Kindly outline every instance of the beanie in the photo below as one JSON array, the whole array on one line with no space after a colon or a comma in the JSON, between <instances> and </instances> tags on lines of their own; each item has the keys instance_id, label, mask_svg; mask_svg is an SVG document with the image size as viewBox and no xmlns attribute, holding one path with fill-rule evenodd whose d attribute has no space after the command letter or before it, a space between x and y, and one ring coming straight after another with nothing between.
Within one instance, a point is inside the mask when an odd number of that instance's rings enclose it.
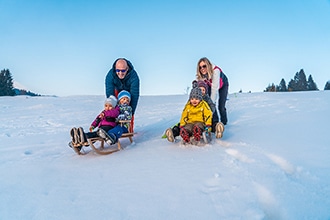
<instances>
[{"instance_id":1,"label":"beanie","mask_svg":"<svg viewBox=\"0 0 330 220\"><path fill-rule=\"evenodd\" d=\"M112 107L115 107L117 104L117 100L115 96L111 95L110 94L109 99L108 97L105 101L105 104L108 103L112 105Z\"/></svg>"},{"instance_id":2,"label":"beanie","mask_svg":"<svg viewBox=\"0 0 330 220\"><path fill-rule=\"evenodd\" d=\"M118 95L118 100L122 99L123 97L127 97L129 100L130 103L131 97L131 96L129 92L125 90L122 90Z\"/></svg>"},{"instance_id":3,"label":"beanie","mask_svg":"<svg viewBox=\"0 0 330 220\"><path fill-rule=\"evenodd\" d=\"M189 97L190 99L195 98L199 100L202 100L202 93L200 88L198 87L194 88L193 88L190 93L190 97Z\"/></svg>"},{"instance_id":4,"label":"beanie","mask_svg":"<svg viewBox=\"0 0 330 220\"><path fill-rule=\"evenodd\" d=\"M198 81L198 87L204 87L207 95L208 92L208 84L207 86L206 82L202 81Z\"/></svg>"}]
</instances>

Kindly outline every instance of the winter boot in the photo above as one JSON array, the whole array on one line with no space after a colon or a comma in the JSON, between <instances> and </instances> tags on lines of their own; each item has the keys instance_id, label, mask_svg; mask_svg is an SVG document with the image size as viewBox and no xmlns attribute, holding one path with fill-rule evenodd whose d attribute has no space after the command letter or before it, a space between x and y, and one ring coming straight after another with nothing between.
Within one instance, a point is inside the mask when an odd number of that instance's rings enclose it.
<instances>
[{"instance_id":1,"label":"winter boot","mask_svg":"<svg viewBox=\"0 0 330 220\"><path fill-rule=\"evenodd\" d=\"M105 131L101 128L99 128L97 132L97 135L105 140L105 142L109 145L115 144L116 142L116 137L115 139L113 134L110 135Z\"/></svg>"},{"instance_id":2,"label":"winter boot","mask_svg":"<svg viewBox=\"0 0 330 220\"><path fill-rule=\"evenodd\" d=\"M174 138L173 133L171 128L168 128L165 133L168 141L170 142L174 142Z\"/></svg>"},{"instance_id":3,"label":"winter boot","mask_svg":"<svg viewBox=\"0 0 330 220\"><path fill-rule=\"evenodd\" d=\"M218 122L215 127L215 134L216 138L222 138L224 130L224 126L222 122Z\"/></svg>"},{"instance_id":4,"label":"winter boot","mask_svg":"<svg viewBox=\"0 0 330 220\"><path fill-rule=\"evenodd\" d=\"M79 137L80 143L79 141L80 145L87 146L89 145L87 140L86 136L82 127L80 127L77 129L77 133Z\"/></svg>"},{"instance_id":5,"label":"winter boot","mask_svg":"<svg viewBox=\"0 0 330 220\"><path fill-rule=\"evenodd\" d=\"M193 128L193 132L194 140L198 142L199 141L201 140L202 133L202 129L198 126L196 124Z\"/></svg>"},{"instance_id":6,"label":"winter boot","mask_svg":"<svg viewBox=\"0 0 330 220\"><path fill-rule=\"evenodd\" d=\"M190 141L190 137L188 132L185 128L181 128L180 131L180 135L185 143L189 143Z\"/></svg>"},{"instance_id":7,"label":"winter boot","mask_svg":"<svg viewBox=\"0 0 330 220\"><path fill-rule=\"evenodd\" d=\"M73 127L70 131L71 138L71 142L74 146L79 144L80 140L79 139L79 134L78 136L77 128Z\"/></svg>"}]
</instances>

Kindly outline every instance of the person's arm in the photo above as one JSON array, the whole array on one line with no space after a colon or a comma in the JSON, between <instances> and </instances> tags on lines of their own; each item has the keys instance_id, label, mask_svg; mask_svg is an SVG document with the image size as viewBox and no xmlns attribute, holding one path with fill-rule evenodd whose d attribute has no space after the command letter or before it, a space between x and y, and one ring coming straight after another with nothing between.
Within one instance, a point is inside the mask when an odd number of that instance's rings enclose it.
<instances>
[{"instance_id":1,"label":"person's arm","mask_svg":"<svg viewBox=\"0 0 330 220\"><path fill-rule=\"evenodd\" d=\"M130 106L131 104L132 110L133 115L135 114L135 110L136 110L140 94L140 85L139 78L137 74L134 74L136 75L132 78L130 87L131 99Z\"/></svg>"},{"instance_id":2,"label":"person's arm","mask_svg":"<svg viewBox=\"0 0 330 220\"><path fill-rule=\"evenodd\" d=\"M114 92L115 88L114 87L114 79L112 73L112 69L111 69L106 76L105 81L105 87L106 97L109 97L111 95L115 95Z\"/></svg>"},{"instance_id":3,"label":"person's arm","mask_svg":"<svg viewBox=\"0 0 330 220\"><path fill-rule=\"evenodd\" d=\"M210 97L213 102L216 103L218 94L219 86L220 76L220 72L219 68L215 67L213 72L212 79L211 96L212 97Z\"/></svg>"}]
</instances>

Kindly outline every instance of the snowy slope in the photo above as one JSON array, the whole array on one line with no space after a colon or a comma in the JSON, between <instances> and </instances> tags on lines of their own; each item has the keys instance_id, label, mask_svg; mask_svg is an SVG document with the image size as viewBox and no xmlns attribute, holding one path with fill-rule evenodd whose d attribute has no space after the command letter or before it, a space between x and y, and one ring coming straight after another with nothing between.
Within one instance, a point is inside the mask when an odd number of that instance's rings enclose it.
<instances>
[{"instance_id":1,"label":"snowy slope","mask_svg":"<svg viewBox=\"0 0 330 220\"><path fill-rule=\"evenodd\" d=\"M253 219L330 219L330 152L328 128L330 121L330 93L326 91L314 92L230 94L227 104L229 121L223 138L203 147L186 147L179 144L170 143L160 138L166 128L177 122L188 96L147 96L141 97L135 118L135 143L124 150L111 155L103 156L91 152L84 156L78 156L66 145L70 141L69 130L74 126L81 126L86 129L103 107L104 96L34 97L0 97L0 176L0 219ZM128 139L123 145L129 144Z\"/></svg>"}]
</instances>

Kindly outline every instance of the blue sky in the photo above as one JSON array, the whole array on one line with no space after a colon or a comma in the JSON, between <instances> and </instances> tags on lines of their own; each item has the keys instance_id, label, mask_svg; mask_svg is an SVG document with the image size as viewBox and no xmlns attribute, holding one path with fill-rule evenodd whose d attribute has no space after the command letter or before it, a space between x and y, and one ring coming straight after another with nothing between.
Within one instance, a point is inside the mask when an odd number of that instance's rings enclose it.
<instances>
[{"instance_id":1,"label":"blue sky","mask_svg":"<svg viewBox=\"0 0 330 220\"><path fill-rule=\"evenodd\" d=\"M247 1L237 0L173 1L97 1L59 0L55 1L39 0L29 1L17 0L0 0L0 20L1 38L0 69L9 69L14 79L27 89L40 94L65 96L72 95L105 95L104 78L116 58L125 57L132 62L140 77L142 95L183 94L195 76L196 62L202 57L206 56L215 64L221 67L228 77L230 84L229 93L235 93L241 89L245 92L261 92L271 83L278 84L283 77L287 83L300 69L304 69L307 76L311 73L320 90L323 90L326 81L330 80L330 0L279 0L273 1L251 0Z\"/></svg>"}]
</instances>

